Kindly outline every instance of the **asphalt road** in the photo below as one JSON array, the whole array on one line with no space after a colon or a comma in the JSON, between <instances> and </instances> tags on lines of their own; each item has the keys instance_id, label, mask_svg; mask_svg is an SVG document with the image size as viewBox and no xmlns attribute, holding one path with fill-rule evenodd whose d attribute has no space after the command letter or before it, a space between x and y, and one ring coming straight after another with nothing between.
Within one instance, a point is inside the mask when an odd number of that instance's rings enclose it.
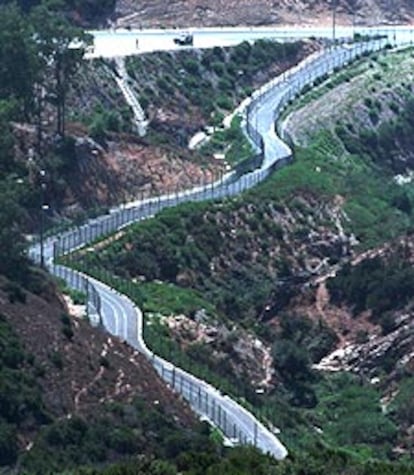
<instances>
[{"instance_id":1,"label":"asphalt road","mask_svg":"<svg viewBox=\"0 0 414 475\"><path fill-rule=\"evenodd\" d=\"M93 30L89 32L94 38L93 46L87 55L88 58L125 56L165 50L179 50L193 47L198 49L219 46L233 46L244 41L253 41L264 38L273 39L280 41L287 41L313 37L329 39L333 39L333 32L332 27L312 27L290 26L286 27L266 27L248 28L244 27L202 28L191 28L187 30L161 29L141 29L129 30L125 29ZM337 25L335 29L335 39L352 38L355 33L363 35L385 35L399 42L414 39L413 27L405 25L400 25L369 27L357 27ZM174 43L174 39L179 37L183 31L193 34L193 46L179 46Z\"/></svg>"},{"instance_id":2,"label":"asphalt road","mask_svg":"<svg viewBox=\"0 0 414 475\"><path fill-rule=\"evenodd\" d=\"M89 311L93 321L101 323L110 333L118 336L146 355L163 378L190 402L195 411L206 417L222 429L227 437L243 443L251 443L280 459L286 457L287 451L272 431L266 428L250 413L234 401L203 381L178 368L174 368L172 364L152 354L146 346L142 336L143 313L127 298L99 281L53 264L54 254L62 254L83 246L102 236L136 221L147 218L163 208L191 200L198 201L236 195L262 181L277 167L289 161L292 151L275 133L274 122L287 101L294 97L304 85L310 84L318 77L346 64L356 55L366 50L380 49L384 42L376 41L367 46L362 44L343 46L314 55L283 76L276 79L256 92L245 102L241 112L246 119L245 125L254 141L262 144L263 152L261 166L253 171L238 177L232 172L212 184L171 195L128 204L112 209L110 213L89 221L81 227L47 239L44 246L45 260L55 274L66 278L73 287L87 292L91 300ZM40 247L37 243L29 251L33 259L39 261Z\"/></svg>"}]
</instances>

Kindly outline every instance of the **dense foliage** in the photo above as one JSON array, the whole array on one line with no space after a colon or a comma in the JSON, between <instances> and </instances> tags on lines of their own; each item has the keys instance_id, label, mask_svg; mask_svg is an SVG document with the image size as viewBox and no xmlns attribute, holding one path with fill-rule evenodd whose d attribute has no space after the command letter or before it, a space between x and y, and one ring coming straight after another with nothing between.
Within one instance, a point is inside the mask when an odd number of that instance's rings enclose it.
<instances>
[{"instance_id":1,"label":"dense foliage","mask_svg":"<svg viewBox=\"0 0 414 475\"><path fill-rule=\"evenodd\" d=\"M0 313L0 466L15 464L19 452L18 429L35 427L48 421L49 417L46 412L41 399L41 391L33 376L21 369L31 359L23 350L19 340L10 325Z\"/></svg>"},{"instance_id":2,"label":"dense foliage","mask_svg":"<svg viewBox=\"0 0 414 475\"><path fill-rule=\"evenodd\" d=\"M306 48L303 42L282 43L266 40L259 40L253 43L245 42L231 48L217 47L209 49L163 52L133 56L127 59L127 70L133 82L139 101L150 117L155 109L170 111L167 118L161 118L157 113L151 121L148 139L156 143L172 143L176 146L186 146L193 134L207 125L220 128L224 117L255 89L274 76L276 72L280 72L297 63L305 53ZM202 151L203 155L225 151L230 164L245 157L249 150L248 142L236 128L228 132L218 131Z\"/></svg>"},{"instance_id":3,"label":"dense foliage","mask_svg":"<svg viewBox=\"0 0 414 475\"><path fill-rule=\"evenodd\" d=\"M293 62L301 55L302 42L282 43L265 40L259 40L251 44L246 41L230 49L218 47L199 51L187 52L163 52L154 57L150 55L133 56L129 58L127 63L128 73L139 83L141 77L146 77L149 84L156 83L157 87L148 85L139 92L143 105L160 105L165 106L165 101L173 100L178 103L182 111L190 112L190 105L198 106L205 115L229 111L242 99L252 93L251 85L260 82L260 75L274 64L277 58L279 66ZM174 97L168 97L174 92Z\"/></svg>"},{"instance_id":4,"label":"dense foliage","mask_svg":"<svg viewBox=\"0 0 414 475\"><path fill-rule=\"evenodd\" d=\"M328 211L336 194L344 195L344 208L350 219L343 222L349 232L353 232L362 247L369 247L396 236L411 226L411 210L408 205L401 209L401 200L412 202L410 192L392 182L383 171L373 167L357 156L347 156L338 161L337 154L341 154L341 145L337 138L322 132L309 148L297 151L295 163L273 175L264 183L238 199L220 203L186 204L178 208L164 210L157 218L131 227L120 240L107 247L103 252L88 257L87 265L91 268L102 266L122 277L167 281L185 288L194 288L203 293L207 300L214 304L218 312L235 321L254 321L258 316L265 318L264 308L269 305L279 312L288 303L296 284L302 283L308 274L302 259L293 259L291 249L296 246L308 246L310 255L328 257L333 264L343 257L340 243L334 241L318 248L309 239L309 232L324 233L335 229L335 220ZM293 219L294 227L287 224Z\"/></svg>"},{"instance_id":5,"label":"dense foliage","mask_svg":"<svg viewBox=\"0 0 414 475\"><path fill-rule=\"evenodd\" d=\"M413 131L414 123L414 98L411 84L406 84L406 98L403 107L394 102L390 107L396 115L393 119L383 121L377 128L368 128L356 131L352 129L341 126L337 126L337 132L343 141L345 146L350 153L362 154L369 158L374 163L382 167L386 166L392 173L406 173L412 169L411 151L414 145ZM378 122L378 116L381 110L381 106L378 100L374 101L368 97L364 102L371 116L375 112ZM400 205L403 210L411 204L401 200Z\"/></svg>"},{"instance_id":6,"label":"dense foliage","mask_svg":"<svg viewBox=\"0 0 414 475\"><path fill-rule=\"evenodd\" d=\"M348 451L331 449L320 443L313 445L307 453L294 452L289 459L281 463L277 463L269 458L259 454L255 449L238 448L220 457L216 454L196 453L185 453L178 463L172 464L159 460L140 458L124 463L108 467L102 470L98 469L86 469L78 471L79 475L212 475L216 474L225 475L250 475L254 473L258 475L393 475L411 475L412 471L410 464L398 463L392 463L370 460L363 460L353 457Z\"/></svg>"},{"instance_id":7,"label":"dense foliage","mask_svg":"<svg viewBox=\"0 0 414 475\"><path fill-rule=\"evenodd\" d=\"M2 25L0 33L0 124L2 132L0 140L0 194L2 205L0 239L0 273L12 278L23 280L27 274L27 262L24 255L24 245L21 235L23 221L28 229L34 225L39 226L42 195L40 181L40 171L50 159L49 173L59 175L62 171L62 161L55 157L69 157L68 147L65 147L65 99L73 74L79 65L84 51L68 49L68 45L76 38L84 38L81 32L73 27L60 15L58 7L48 3L39 5L30 10L30 15L23 14L15 4L0 5L0 17ZM16 125L18 123L36 124L36 147L28 161L17 155ZM49 115L54 108L56 112L56 132L59 138L56 143L56 149L48 147L47 154L44 148L43 117L47 108ZM57 185L49 188L50 193L56 191ZM32 211L32 216L28 215L27 210Z\"/></svg>"},{"instance_id":8,"label":"dense foliage","mask_svg":"<svg viewBox=\"0 0 414 475\"><path fill-rule=\"evenodd\" d=\"M256 395L252 395L265 418L280 422L290 446L299 447L286 462L279 464L250 447L224 451L203 424L197 431L178 431L173 421L165 417L161 409L144 407L138 399L127 405L112 404L106 407L106 416L93 418L76 417L53 421L45 412L35 380L22 370L30 364L10 326L0 317L0 466L14 464L18 456L17 429L22 425L45 426L21 462L27 473L43 473L75 469L80 465L102 465L111 460L145 454L133 462L101 469L85 468L82 473L213 474L298 474L311 475L412 473L412 466L375 461L371 457L390 457L397 430L392 420L380 411L377 390L346 379L319 380L310 364L327 352L336 339L325 327L301 317L289 315L281 318L279 331L267 334L276 362L276 369L284 384L280 396L274 393L264 402ZM149 307L160 308L154 299L162 297L166 310L181 308L194 312L202 306L212 314L251 324L259 316L266 321L265 308L280 310L289 299L286 295L303 272L301 265L281 255L269 270L269 257L276 247L284 252L306 238L308 223L305 217L315 199L321 195L328 202L339 191L346 197L352 228L365 246L380 241L407 227L411 219L411 196L400 193L392 183L386 183L387 196L383 196L385 176L354 157L343 163L325 159L339 145L335 138L322 134L314 147L298 153L298 162L246 196L250 206L240 199L230 203L187 205L177 210L167 210L157 219L136 228L112 248L86 264L95 268L102 265L129 279L144 276L149 281L163 279L172 285L172 291L160 290L150 281L140 295ZM0 141L0 197L4 206L0 224L0 272L23 284L28 274L17 217L32 198L39 199L38 194L19 191L18 184L27 179L24 168L15 161L12 122L38 119L41 124L44 87L51 92L50 103L57 107L57 132L62 138L57 145L65 157L71 157L74 142L65 138L64 115L68 80L77 67L81 55L67 52L67 46L77 33L49 8L22 1L21 5L32 13L24 17L15 6L2 7L0 12L3 28L0 34L0 124L3 132ZM209 112L232 108L227 96L235 90L234 99L247 93L241 78L237 84L233 77L254 74L275 54L274 46L261 45L262 55L246 42L225 59L219 49L207 54L203 65L221 79L222 96L215 102L201 104ZM366 292L354 302L361 310L375 304L382 311L390 310L390 302L378 301L379 297L368 281L383 282L386 269L380 264L354 275L350 269L346 269L338 286L338 302L350 298L346 291L355 287L354 279ZM394 282L391 297L406 301L413 285L411 271L396 264L392 269ZM68 1L65 5L88 20L114 7L112 2ZM411 383L409 381L391 411L400 418L412 419ZM188 60L183 66L189 74L185 87L204 99L203 82L195 85L191 78L199 72L196 64ZM297 220L293 232L289 237L277 221L288 212ZM205 365L210 361L204 348L195 348L190 356ZM11 301L24 298L24 293L15 282L8 289ZM325 430L318 443L312 442L317 425ZM341 257L335 249L323 249L333 261ZM308 194L309 202L292 199L298 192ZM56 164L55 169L61 171L69 166L68 162ZM347 450L331 450L331 445L342 445ZM159 84L168 94L168 80ZM112 124L116 120L108 113L105 119ZM395 225L383 230L384 221ZM43 145L39 134L38 154ZM320 164L325 173L316 172ZM172 293L179 296L168 301ZM303 427L305 435L297 437Z\"/></svg>"},{"instance_id":9,"label":"dense foliage","mask_svg":"<svg viewBox=\"0 0 414 475\"><path fill-rule=\"evenodd\" d=\"M375 257L371 259L367 259L354 266L349 264L343 267L335 277L328 280L328 285L333 301L338 304L347 304L353 309L355 316L365 310L371 310L373 321L381 324L385 334L391 331L395 325L390 312L404 307L412 298L414 290L414 271L408 258L409 250L406 246L400 245L394 249L388 258Z\"/></svg>"},{"instance_id":10,"label":"dense foliage","mask_svg":"<svg viewBox=\"0 0 414 475\"><path fill-rule=\"evenodd\" d=\"M216 452L218 447L210 435L210 428L204 423L193 429L178 427L171 417L167 416L161 407L151 407L137 398L129 404L112 403L102 407L99 415L86 417L74 416L65 420L57 420L41 430L31 451L23 456L22 464L30 474L56 473L64 469L72 469L80 465L93 465L131 457L138 454L173 461L192 453L204 452L206 457Z\"/></svg>"}]
</instances>

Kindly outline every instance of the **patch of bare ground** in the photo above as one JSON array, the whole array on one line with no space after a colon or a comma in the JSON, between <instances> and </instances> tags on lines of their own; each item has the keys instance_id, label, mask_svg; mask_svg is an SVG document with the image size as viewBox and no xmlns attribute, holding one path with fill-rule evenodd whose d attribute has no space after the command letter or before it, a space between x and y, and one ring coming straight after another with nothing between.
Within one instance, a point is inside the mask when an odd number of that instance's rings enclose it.
<instances>
[{"instance_id":1,"label":"patch of bare ground","mask_svg":"<svg viewBox=\"0 0 414 475\"><path fill-rule=\"evenodd\" d=\"M173 418L179 426L188 427L195 423L195 417L189 407L164 384L150 364L143 356L119 339L111 336L99 328L93 328L85 319L69 316L71 333L66 332L62 317L67 314L67 307L51 282L43 288L39 296L25 291L26 302L11 303L5 290L6 280L0 279L0 311L10 323L21 341L26 354L31 355L32 363L27 365L27 370L35 375L42 392L42 397L47 410L55 418L69 417L75 415L99 415L104 403L113 402L127 403L138 397L148 405L159 405L169 417ZM30 441L26 440L24 446Z\"/></svg>"},{"instance_id":2,"label":"patch of bare ground","mask_svg":"<svg viewBox=\"0 0 414 475\"><path fill-rule=\"evenodd\" d=\"M113 143L107 153L105 157L109 166L118 175L118 188L125 190L127 194L126 199L134 199L141 195L148 196L152 194L171 193L211 180L219 175L221 164L213 162L208 168L189 160L185 151L182 155L178 153L160 147L148 146L130 143L119 144Z\"/></svg>"},{"instance_id":3,"label":"patch of bare ground","mask_svg":"<svg viewBox=\"0 0 414 475\"><path fill-rule=\"evenodd\" d=\"M231 330L222 324L217 323L197 322L183 315L166 317L166 323L173 338L185 349L191 351L191 347L198 344L207 345L212 362L217 366L230 365L229 371L238 378L242 377L248 381L251 386L269 389L274 386L274 366L270 348L257 337L243 329L235 328Z\"/></svg>"},{"instance_id":4,"label":"patch of bare ground","mask_svg":"<svg viewBox=\"0 0 414 475\"><path fill-rule=\"evenodd\" d=\"M51 202L53 210L59 210L62 214L70 216L94 207L107 207L131 200L175 192L217 179L224 165L221 161L212 159L198 162L190 157L186 150L179 151L152 145L128 134L113 136L104 147L88 137L84 126L71 122L68 126L68 133L74 137L74 152L69 165L65 168L64 177L66 185L64 191L57 188L61 172L52 170L46 162L44 166L48 174L47 199ZM26 161L27 150L34 145L35 133L34 127L16 124L15 131L17 142L17 153L20 161ZM34 168L29 178L35 187L38 178ZM51 146L49 137L45 142L45 146Z\"/></svg>"},{"instance_id":5,"label":"patch of bare ground","mask_svg":"<svg viewBox=\"0 0 414 475\"><path fill-rule=\"evenodd\" d=\"M414 374L414 354L412 350L414 342L414 308L411 302L404 309L393 311L393 317L395 324L394 328L385 334L379 325L373 323L371 311L365 311L355 315L352 309L345 306L339 307L332 303L326 284L327 280L335 275L337 268L331 270L315 278L310 286L294 299L290 310L298 314L305 315L315 321L322 320L329 328L333 330L338 338L338 342L335 349L314 365L315 369L326 371L351 371L370 378L374 378L380 375L381 379L386 378L383 382L391 387L399 372L403 371L407 374ZM403 245L410 250L406 258L413 262L414 256L414 244L411 237L406 237L380 247L356 254L349 261L351 265L357 265L367 259L371 259L376 257L385 258L391 254L397 245ZM387 359L392 362L385 376L382 368Z\"/></svg>"},{"instance_id":6,"label":"patch of bare ground","mask_svg":"<svg viewBox=\"0 0 414 475\"><path fill-rule=\"evenodd\" d=\"M309 25L322 24L331 25L332 17L332 5L331 1L305 0L284 0L277 2L270 0L260 0L253 2L249 0L234 1L214 0L210 1L192 0L178 0L166 3L159 0L152 1L140 0L118 0L116 4L115 17L117 26L124 26L128 25L136 27L162 26L171 27L210 26L224 25L228 26L245 25L251 26L284 24ZM365 24L375 24L394 21L401 22L407 21L413 16L413 6L409 0L398 0L391 2L387 0L337 0L337 21L346 24L358 23Z\"/></svg>"}]
</instances>

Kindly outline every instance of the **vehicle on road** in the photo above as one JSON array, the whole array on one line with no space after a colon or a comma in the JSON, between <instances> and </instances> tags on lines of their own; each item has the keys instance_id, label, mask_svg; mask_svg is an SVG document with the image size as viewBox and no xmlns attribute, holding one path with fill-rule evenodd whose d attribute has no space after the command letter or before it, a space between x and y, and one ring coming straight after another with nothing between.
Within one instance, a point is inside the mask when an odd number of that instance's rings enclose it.
<instances>
[{"instance_id":1,"label":"vehicle on road","mask_svg":"<svg viewBox=\"0 0 414 475\"><path fill-rule=\"evenodd\" d=\"M193 45L193 35L187 32L183 32L177 37L173 39L174 43L181 46L189 45Z\"/></svg>"}]
</instances>

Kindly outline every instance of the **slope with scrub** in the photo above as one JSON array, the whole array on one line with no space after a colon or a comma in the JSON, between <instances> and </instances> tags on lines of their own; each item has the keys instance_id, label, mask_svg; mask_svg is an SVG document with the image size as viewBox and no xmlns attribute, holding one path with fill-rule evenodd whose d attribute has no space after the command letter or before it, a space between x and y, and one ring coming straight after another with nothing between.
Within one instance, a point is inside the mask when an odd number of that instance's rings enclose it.
<instances>
[{"instance_id":1,"label":"slope with scrub","mask_svg":"<svg viewBox=\"0 0 414 475\"><path fill-rule=\"evenodd\" d=\"M264 402L249 392L255 403L274 414L281 397L297 406L316 407L316 412L321 410L325 392L310 364L318 361L347 337L345 330L334 326L321 312L322 302L315 293L319 279L327 278L343 263L358 257L362 251L390 240L410 229L412 221L410 192L394 182L387 163L376 163L362 155L350 154L342 135L326 128L313 134L307 146L296 149L296 160L293 165L280 171L259 187L230 202L185 206L181 209L165 211L156 219L134 227L103 252L90 257L87 265L106 267L120 276L139 281L162 279L191 291L197 290L209 303L210 323L214 328L219 320L253 328L263 341L271 345L275 371L275 377ZM332 432L321 437L335 444L350 444L358 452L358 444L365 443L376 454L392 454L391 448L405 439L403 426L398 434L391 415L380 415L374 399L380 400L378 391L371 402L372 414L361 427L360 438L347 440ZM221 363L217 350L209 351L210 344L200 344L208 351L188 351L198 341L188 337L183 349L199 364L201 354L218 369ZM138 298L152 298L145 290L149 283L136 284ZM230 345L221 345L218 351L228 357L235 341L234 333ZM242 362L239 368L232 368L234 381L240 381L244 366ZM318 422L329 425L330 416L327 412ZM313 416L307 412L303 424L308 425ZM378 429L373 437L368 437L374 426ZM252 383L245 377L242 386L248 386ZM375 336L378 328L367 327ZM292 419L286 418L286 423L295 425ZM350 332L348 339L356 337L355 332ZM410 365L405 364L408 378ZM149 301L148 306L157 307Z\"/></svg>"}]
</instances>

